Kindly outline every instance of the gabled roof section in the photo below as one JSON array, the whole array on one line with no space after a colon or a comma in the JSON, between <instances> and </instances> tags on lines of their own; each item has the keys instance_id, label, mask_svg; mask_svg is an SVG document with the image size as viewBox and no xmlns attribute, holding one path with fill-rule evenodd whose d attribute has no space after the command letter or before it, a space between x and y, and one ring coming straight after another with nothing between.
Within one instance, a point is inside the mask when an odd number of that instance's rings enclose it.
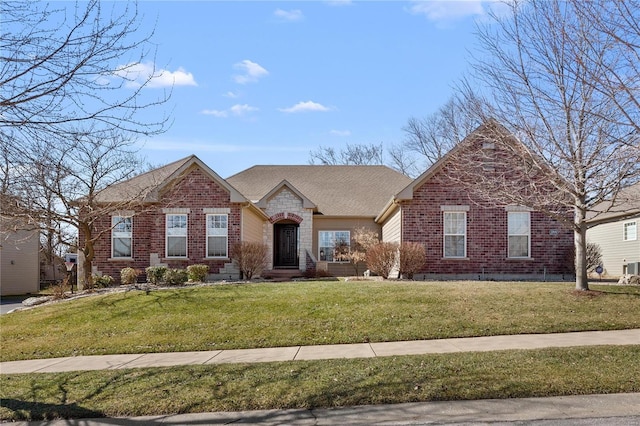
<instances>
[{"instance_id":1,"label":"gabled roof section","mask_svg":"<svg viewBox=\"0 0 640 426\"><path fill-rule=\"evenodd\" d=\"M228 182L240 191L247 199L255 201L261 200L285 181L307 199L316 206L317 213L329 216L346 216L375 217L391 196L399 191L411 182L410 178L386 166L324 165L258 165L227 178Z\"/></svg>"},{"instance_id":2,"label":"gabled roof section","mask_svg":"<svg viewBox=\"0 0 640 426\"><path fill-rule=\"evenodd\" d=\"M299 198L302 200L303 208L315 209L317 206L311 201L303 194L287 181L283 179L283 181L266 194L258 201L255 203L257 207L262 208L266 208L268 200L282 189L287 188L295 194Z\"/></svg>"},{"instance_id":3,"label":"gabled roof section","mask_svg":"<svg viewBox=\"0 0 640 426\"><path fill-rule=\"evenodd\" d=\"M502 137L514 142L518 140L502 125L496 119L489 119L473 131L436 162L430 166L427 170L400 191L393 196L387 202L376 217L375 221L380 222L386 219L397 207L398 201L413 199L414 191L434 176L439 171L456 155L462 150L476 142L480 138L485 138L488 136L495 139L495 135L499 134Z\"/></svg>"},{"instance_id":4,"label":"gabled roof section","mask_svg":"<svg viewBox=\"0 0 640 426\"><path fill-rule=\"evenodd\" d=\"M587 221L592 227L602 222L604 223L608 222L629 219L640 215L640 182L620 190L614 202L610 201L603 202L595 206L588 214Z\"/></svg>"},{"instance_id":5,"label":"gabled roof section","mask_svg":"<svg viewBox=\"0 0 640 426\"><path fill-rule=\"evenodd\" d=\"M165 188L193 167L198 167L206 173L214 181L230 193L231 202L247 202L246 198L196 156L192 155L166 165L134 177L128 180L109 187L100 192L97 197L98 201L106 203L113 202L120 202L130 200L136 200L147 202L154 202L158 201L160 192Z\"/></svg>"},{"instance_id":6,"label":"gabled roof section","mask_svg":"<svg viewBox=\"0 0 640 426\"><path fill-rule=\"evenodd\" d=\"M396 195L396 199L401 200L408 200L412 199L414 190L419 187L427 181L434 175L453 157L460 151L477 141L478 138L499 134L503 137L513 138L513 135L503 126L494 119L490 119L478 127L457 144L439 160L430 167L422 174Z\"/></svg>"}]
</instances>

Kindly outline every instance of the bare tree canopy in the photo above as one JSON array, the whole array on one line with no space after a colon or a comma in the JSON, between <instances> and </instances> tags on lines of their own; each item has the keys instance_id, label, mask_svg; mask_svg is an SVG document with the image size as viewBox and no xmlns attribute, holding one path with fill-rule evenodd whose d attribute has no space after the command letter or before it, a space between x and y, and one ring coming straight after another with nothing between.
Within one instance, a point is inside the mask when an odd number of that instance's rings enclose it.
<instances>
[{"instance_id":1,"label":"bare tree canopy","mask_svg":"<svg viewBox=\"0 0 640 426\"><path fill-rule=\"evenodd\" d=\"M152 122L143 121L138 117L141 110L164 103L169 95L163 92L155 97L143 96L142 91L155 76L153 70L140 81L139 67L153 52L149 34L141 35L138 27L140 18L134 3L114 3L108 7L97 0L76 3L74 7L52 8L49 4L35 1L8 1L0 3L0 18L2 22L0 33L0 130L5 144L8 138L24 146L35 139L46 139L49 134L64 134L69 131L69 124L74 128L89 122L93 128L100 124L103 128L118 129L124 132L149 135L161 132L167 120L163 117Z\"/></svg>"},{"instance_id":2,"label":"bare tree canopy","mask_svg":"<svg viewBox=\"0 0 640 426\"><path fill-rule=\"evenodd\" d=\"M622 189L640 180L640 145L638 126L640 115L637 100L640 77L638 70L638 26L640 11L637 1L592 2L553 0L515 1L505 3L509 13L494 14L492 22L478 27L479 53L472 61L472 73L463 85L463 93L474 93L469 88L484 88L480 93L489 107L480 112L495 118L523 143L526 149L520 150L521 174L534 184L552 186L555 193L553 200L542 200L531 196L534 188L517 188L513 182L504 182L499 179L481 186L487 197L503 203L519 204L550 213L558 213L563 205L573 211L573 220L570 224L574 231L576 244L576 289L588 290L586 263L586 232L588 227L609 220L605 216L599 217L598 206L607 199L611 208L625 208L618 196ZM500 129L494 136L497 141L506 136Z\"/></svg>"},{"instance_id":3,"label":"bare tree canopy","mask_svg":"<svg viewBox=\"0 0 640 426\"><path fill-rule=\"evenodd\" d=\"M141 18L134 2L103 3L97 0L59 5L59 9L38 1L12 1L0 2L0 143L0 173L2 214L21 218L40 225L47 238L66 238L69 230L81 230L85 238L79 248L84 255L86 275L81 280L90 285L91 261L93 256L94 222L115 209L129 208L140 200L134 196L117 204L100 204L96 198L101 190L130 177L139 171L141 163L135 143L136 136L158 134L165 130L168 119L156 110L169 99L169 93L162 91L146 91L158 74L148 66L153 63L154 49L149 34L140 33ZM151 120L143 118L152 107L155 114Z\"/></svg>"},{"instance_id":4,"label":"bare tree canopy","mask_svg":"<svg viewBox=\"0 0 640 426\"><path fill-rule=\"evenodd\" d=\"M378 145L374 144L348 144L342 149L337 151L332 147L325 147L321 146L315 151L310 151L309 164L332 165L380 165L384 164L384 152L382 143Z\"/></svg>"}]
</instances>

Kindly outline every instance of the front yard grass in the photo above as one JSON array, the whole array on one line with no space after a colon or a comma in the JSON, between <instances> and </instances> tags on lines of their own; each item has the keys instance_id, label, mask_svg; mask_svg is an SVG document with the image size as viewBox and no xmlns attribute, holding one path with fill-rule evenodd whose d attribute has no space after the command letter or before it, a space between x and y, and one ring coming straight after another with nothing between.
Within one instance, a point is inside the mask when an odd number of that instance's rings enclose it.
<instances>
[{"instance_id":1,"label":"front yard grass","mask_svg":"<svg viewBox=\"0 0 640 426\"><path fill-rule=\"evenodd\" d=\"M137 291L89 297L0 316L1 361L83 355L184 351L410 340L511 334L640 328L640 286L591 286L602 293L577 296L571 283L437 282L324 282L229 284L145 292Z\"/></svg>"},{"instance_id":2,"label":"front yard grass","mask_svg":"<svg viewBox=\"0 0 640 426\"><path fill-rule=\"evenodd\" d=\"M65 373L0 375L0 420L39 420L44 419L156 415L184 413L286 408L312 408L443 400L462 400L630 392L640 392L640 345L632 346L568 348L409 356L360 359L285 362L258 364L230 364Z\"/></svg>"}]
</instances>

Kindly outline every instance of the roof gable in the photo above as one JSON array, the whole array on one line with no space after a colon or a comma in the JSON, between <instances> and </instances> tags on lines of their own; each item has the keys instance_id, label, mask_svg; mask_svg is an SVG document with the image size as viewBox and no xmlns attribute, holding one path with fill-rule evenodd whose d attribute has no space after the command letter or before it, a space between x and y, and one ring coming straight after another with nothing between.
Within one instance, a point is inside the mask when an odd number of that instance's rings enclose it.
<instances>
[{"instance_id":1,"label":"roof gable","mask_svg":"<svg viewBox=\"0 0 640 426\"><path fill-rule=\"evenodd\" d=\"M163 190L193 167L198 167L214 181L223 188L230 193L230 198L231 202L247 202L246 198L196 156L192 155L182 159L134 177L128 180L106 188L98 194L97 200L104 203L137 200L145 202L157 202Z\"/></svg>"},{"instance_id":2,"label":"roof gable","mask_svg":"<svg viewBox=\"0 0 640 426\"><path fill-rule=\"evenodd\" d=\"M266 208L269 200L270 199L284 188L288 189L296 195L302 202L303 208L315 209L317 206L286 180L283 181L262 197L259 201L255 203L257 207L262 208Z\"/></svg>"}]
</instances>

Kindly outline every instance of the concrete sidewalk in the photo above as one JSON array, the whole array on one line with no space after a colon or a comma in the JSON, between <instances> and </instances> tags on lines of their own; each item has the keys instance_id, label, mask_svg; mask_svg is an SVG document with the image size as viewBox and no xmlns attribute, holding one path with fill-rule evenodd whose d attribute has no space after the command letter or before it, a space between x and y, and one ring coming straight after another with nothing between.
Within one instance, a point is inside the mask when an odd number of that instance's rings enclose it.
<instances>
[{"instance_id":1,"label":"concrete sidewalk","mask_svg":"<svg viewBox=\"0 0 640 426\"><path fill-rule=\"evenodd\" d=\"M209 425L242 424L319 426L370 425L463 425L528 424L559 425L577 424L584 425L637 425L640 420L640 393L618 394L489 400L461 401L447 401L317 409L266 410L258 411L202 413L124 418L78 419L12 423L16 425L43 426L87 426L110 425L149 426L172 425ZM589 419L582 422L578 419Z\"/></svg>"},{"instance_id":2,"label":"concrete sidewalk","mask_svg":"<svg viewBox=\"0 0 640 426\"><path fill-rule=\"evenodd\" d=\"M276 348L225 350L212 351L84 356L4 362L0 363L0 374L37 373L136 368L202 364L243 363L351 358L368 358L384 356L415 355L424 354L528 349L608 345L640 345L640 328L631 330L597 331L566 333L501 336L413 341L331 345L282 347Z\"/></svg>"}]
</instances>

